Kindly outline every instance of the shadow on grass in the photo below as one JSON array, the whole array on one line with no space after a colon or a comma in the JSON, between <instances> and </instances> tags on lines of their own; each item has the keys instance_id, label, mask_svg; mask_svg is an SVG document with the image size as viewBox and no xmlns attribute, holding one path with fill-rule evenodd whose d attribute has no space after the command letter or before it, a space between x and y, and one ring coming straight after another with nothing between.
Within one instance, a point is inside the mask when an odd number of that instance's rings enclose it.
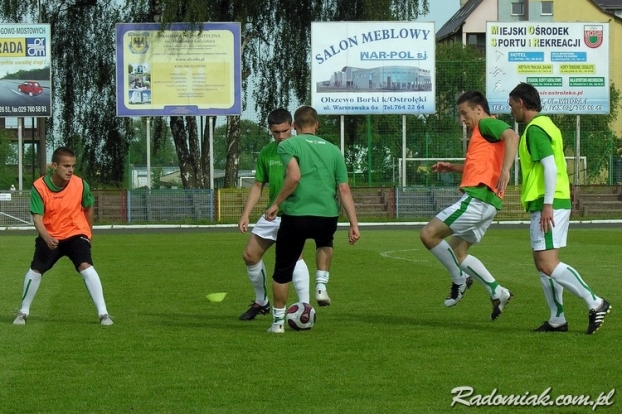
<instances>
[{"instance_id":1,"label":"shadow on grass","mask_svg":"<svg viewBox=\"0 0 622 414\"><path fill-rule=\"evenodd\" d=\"M195 313L173 313L169 312L163 313L155 313L151 312L143 315L150 318L156 323L163 326L172 327L178 327L182 326L187 327L204 328L228 330L244 330L251 326L256 327L264 324L267 330L271 322L270 316L266 315L251 321L240 321L237 315L228 315L204 313L199 314Z\"/></svg>"},{"instance_id":2,"label":"shadow on grass","mask_svg":"<svg viewBox=\"0 0 622 414\"><path fill-rule=\"evenodd\" d=\"M452 318L451 315L440 317L431 317L428 315L421 316L409 315L381 314L342 312L338 315L339 320L350 321L378 326L378 324L398 326L433 328L440 328L462 330L470 330L477 331L488 330L488 327L494 327L495 330L510 331L524 331L520 328L517 328L515 324L504 323L501 321L502 315L495 321L485 318L485 316L478 320L472 320L464 319L464 315L461 315L460 319Z\"/></svg>"}]
</instances>

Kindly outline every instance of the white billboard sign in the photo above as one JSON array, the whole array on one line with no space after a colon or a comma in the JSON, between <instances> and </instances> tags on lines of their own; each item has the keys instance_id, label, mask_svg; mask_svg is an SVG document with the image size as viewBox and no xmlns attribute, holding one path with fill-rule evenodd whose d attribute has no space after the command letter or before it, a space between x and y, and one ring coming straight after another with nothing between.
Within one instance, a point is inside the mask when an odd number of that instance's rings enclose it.
<instances>
[{"instance_id":1,"label":"white billboard sign","mask_svg":"<svg viewBox=\"0 0 622 414\"><path fill-rule=\"evenodd\" d=\"M556 114L608 114L610 110L609 81L609 23L527 22L487 22L486 70L486 93L492 113L511 113L508 103L508 94L520 81L532 84L540 93L543 108L541 113Z\"/></svg>"},{"instance_id":2,"label":"white billboard sign","mask_svg":"<svg viewBox=\"0 0 622 414\"><path fill-rule=\"evenodd\" d=\"M321 114L343 115L356 114L429 114L435 112L435 38L434 23L422 22L313 22L312 27L311 51L312 87L312 106Z\"/></svg>"}]
</instances>

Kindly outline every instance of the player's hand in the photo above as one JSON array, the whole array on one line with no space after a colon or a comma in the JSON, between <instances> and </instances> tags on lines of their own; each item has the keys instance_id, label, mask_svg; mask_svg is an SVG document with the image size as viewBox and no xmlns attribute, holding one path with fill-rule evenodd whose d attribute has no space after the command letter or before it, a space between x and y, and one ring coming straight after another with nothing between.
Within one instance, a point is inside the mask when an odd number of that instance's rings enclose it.
<instances>
[{"instance_id":1,"label":"player's hand","mask_svg":"<svg viewBox=\"0 0 622 414\"><path fill-rule=\"evenodd\" d=\"M238 224L238 227L241 233L245 233L248 230L249 220L247 216L242 216Z\"/></svg>"},{"instance_id":2,"label":"player's hand","mask_svg":"<svg viewBox=\"0 0 622 414\"><path fill-rule=\"evenodd\" d=\"M506 189L510 179L510 173L511 172L502 170L499 178L497 184L497 194L501 195L502 196L505 190Z\"/></svg>"},{"instance_id":3,"label":"player's hand","mask_svg":"<svg viewBox=\"0 0 622 414\"><path fill-rule=\"evenodd\" d=\"M431 167L432 172L451 172L452 170L452 164L448 162L438 162Z\"/></svg>"},{"instance_id":4,"label":"player's hand","mask_svg":"<svg viewBox=\"0 0 622 414\"><path fill-rule=\"evenodd\" d=\"M546 233L552 230L553 227L555 227L554 216L553 214L554 212L551 204L544 204L543 209L540 216L540 228L543 233Z\"/></svg>"},{"instance_id":5,"label":"player's hand","mask_svg":"<svg viewBox=\"0 0 622 414\"><path fill-rule=\"evenodd\" d=\"M277 216L278 212L278 207L276 204L272 204L266 211L264 214L265 218L269 221L273 221Z\"/></svg>"},{"instance_id":6,"label":"player's hand","mask_svg":"<svg viewBox=\"0 0 622 414\"><path fill-rule=\"evenodd\" d=\"M59 243L57 239L53 238L50 237L49 239L45 240L46 242L46 244L50 250L54 250L58 247L58 243Z\"/></svg>"},{"instance_id":7,"label":"player's hand","mask_svg":"<svg viewBox=\"0 0 622 414\"><path fill-rule=\"evenodd\" d=\"M352 225L351 223L348 235L349 243L350 245L354 245L356 242L360 238L360 234L359 230L358 225Z\"/></svg>"}]
</instances>

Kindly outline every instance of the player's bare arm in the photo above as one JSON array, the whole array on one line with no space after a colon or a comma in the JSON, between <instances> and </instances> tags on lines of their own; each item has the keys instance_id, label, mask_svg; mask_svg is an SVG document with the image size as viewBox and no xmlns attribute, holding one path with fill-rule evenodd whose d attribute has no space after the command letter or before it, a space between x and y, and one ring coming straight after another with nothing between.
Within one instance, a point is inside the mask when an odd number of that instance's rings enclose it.
<instances>
[{"instance_id":1,"label":"player's bare arm","mask_svg":"<svg viewBox=\"0 0 622 414\"><path fill-rule=\"evenodd\" d=\"M297 187L301 177L300 169L296 158L292 157L287 166L285 178L283 185L273 204L268 209L265 214L266 219L270 221L274 220L278 213L278 209L281 204L294 192Z\"/></svg>"},{"instance_id":2,"label":"player's bare arm","mask_svg":"<svg viewBox=\"0 0 622 414\"><path fill-rule=\"evenodd\" d=\"M431 167L432 172L451 172L462 173L464 168L464 164L455 164L443 161L439 162L438 162Z\"/></svg>"},{"instance_id":3,"label":"player's bare arm","mask_svg":"<svg viewBox=\"0 0 622 414\"><path fill-rule=\"evenodd\" d=\"M36 214L32 215L34 225L39 235L44 241L48 247L52 250L56 249L58 245L58 240L52 237L49 233L45 227L43 223L43 216Z\"/></svg>"},{"instance_id":4,"label":"player's bare arm","mask_svg":"<svg viewBox=\"0 0 622 414\"><path fill-rule=\"evenodd\" d=\"M352 246L360 237L360 232L359 230L355 207L353 199L349 185L347 183L339 184L339 189L340 199L347 216L350 223L349 233L348 236L349 242Z\"/></svg>"},{"instance_id":5,"label":"player's bare arm","mask_svg":"<svg viewBox=\"0 0 622 414\"><path fill-rule=\"evenodd\" d=\"M244 233L248 230L249 222L249 218L252 211L261 196L264 185L265 184L259 181L255 181L249 192L249 194L242 214L238 223L238 227L240 232Z\"/></svg>"},{"instance_id":6,"label":"player's bare arm","mask_svg":"<svg viewBox=\"0 0 622 414\"><path fill-rule=\"evenodd\" d=\"M506 189L510 179L510 170L516 158L517 151L520 138L514 130L510 129L506 129L500 138L504 143L504 158L502 163L501 172L497 185L497 192L501 194Z\"/></svg>"}]
</instances>

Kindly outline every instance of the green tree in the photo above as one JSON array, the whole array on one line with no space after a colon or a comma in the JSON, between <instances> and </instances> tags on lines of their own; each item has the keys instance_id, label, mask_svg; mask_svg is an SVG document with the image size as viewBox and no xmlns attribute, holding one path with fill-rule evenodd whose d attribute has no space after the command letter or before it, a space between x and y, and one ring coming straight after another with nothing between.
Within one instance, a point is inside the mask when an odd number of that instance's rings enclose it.
<instances>
[{"instance_id":1,"label":"green tree","mask_svg":"<svg viewBox=\"0 0 622 414\"><path fill-rule=\"evenodd\" d=\"M219 0L207 2L200 0L151 0L148 12L150 21L175 22L181 21L193 23L206 21L217 22L237 21L242 25L242 62L243 86L248 94L251 74L254 80L252 94L263 120L274 107L288 107L292 97L299 102L306 102L309 95L310 77L309 57L312 21L412 20L428 13L428 0L304 0L300 1L282 0L267 0L259 2L252 2L245 0ZM190 118L170 117L170 125L179 156L184 186L199 186L207 183L205 165L206 154L190 150L198 138L195 121ZM228 116L225 129L226 139L225 187L235 186L240 163L242 126L240 116ZM144 3L130 0L127 4L134 4L138 7ZM355 116L351 122L356 124L362 121ZM203 150L208 149L204 140ZM358 130L355 124L352 130Z\"/></svg>"},{"instance_id":2,"label":"green tree","mask_svg":"<svg viewBox=\"0 0 622 414\"><path fill-rule=\"evenodd\" d=\"M18 187L17 173L17 169L15 168L16 156L15 146L11 145L11 133L5 130L0 130L0 190L5 190L9 189L11 185Z\"/></svg>"},{"instance_id":3,"label":"green tree","mask_svg":"<svg viewBox=\"0 0 622 414\"><path fill-rule=\"evenodd\" d=\"M150 133L151 137L150 148L150 162L152 166L166 166L176 164L177 155L170 131L166 126L162 117L152 117ZM146 129L147 118L132 119L133 133L130 143L128 153L129 161L133 164L146 164L147 160L147 147L146 143L147 135L147 127ZM162 128L162 132L157 132L158 128Z\"/></svg>"},{"instance_id":4,"label":"green tree","mask_svg":"<svg viewBox=\"0 0 622 414\"><path fill-rule=\"evenodd\" d=\"M34 22L39 21L50 24L53 36L52 47L52 69L53 116L48 124L46 139L51 147L65 145L74 149L78 156L79 172L94 186L118 187L123 185L125 170L119 166L124 165L129 143L133 137L131 119L116 117L115 42L115 23L123 21L131 21L136 14L134 9L118 2L89 0L25 0L20 2L4 1L0 10L0 19L13 22ZM159 140L156 133L154 151L158 149Z\"/></svg>"},{"instance_id":5,"label":"green tree","mask_svg":"<svg viewBox=\"0 0 622 414\"><path fill-rule=\"evenodd\" d=\"M259 2L243 0L128 0L124 3L92 0L25 0L1 2L0 18L11 22L29 22L38 21L50 23L54 35L52 69L53 78L54 114L47 131L47 140L52 146L66 145L76 149L84 176L96 186L123 186L125 158L134 135L131 119L116 117L115 40L115 23L120 22L220 22L234 21L242 23L243 96L251 92L263 119L270 110L279 106L288 107L291 99L306 103L309 94L310 78L309 58L311 21L411 20L428 13L428 0L266 0ZM170 117L169 124L174 141L184 187L199 188L209 184L209 147L207 123L200 142L196 117ZM226 123L226 187L235 185L240 164L242 127L240 117L228 116ZM156 136L164 131L163 124L154 120ZM162 139L154 136L154 151ZM255 81L251 89L250 75ZM362 122L356 117L352 123Z\"/></svg>"},{"instance_id":6,"label":"green tree","mask_svg":"<svg viewBox=\"0 0 622 414\"><path fill-rule=\"evenodd\" d=\"M240 159L239 168L245 170L254 170L257 157L263 147L272 141L272 136L267 128L249 120L241 120ZM214 132L214 168L224 170L227 163L227 125L223 125L216 128Z\"/></svg>"},{"instance_id":7,"label":"green tree","mask_svg":"<svg viewBox=\"0 0 622 414\"><path fill-rule=\"evenodd\" d=\"M442 43L438 43L436 49L436 108L438 113L442 115L456 116L455 107L455 103L458 96L462 93L469 90L474 90L485 91L485 82L486 78L485 69L485 55L483 51L472 46L465 46L455 43L448 44Z\"/></svg>"}]
</instances>

